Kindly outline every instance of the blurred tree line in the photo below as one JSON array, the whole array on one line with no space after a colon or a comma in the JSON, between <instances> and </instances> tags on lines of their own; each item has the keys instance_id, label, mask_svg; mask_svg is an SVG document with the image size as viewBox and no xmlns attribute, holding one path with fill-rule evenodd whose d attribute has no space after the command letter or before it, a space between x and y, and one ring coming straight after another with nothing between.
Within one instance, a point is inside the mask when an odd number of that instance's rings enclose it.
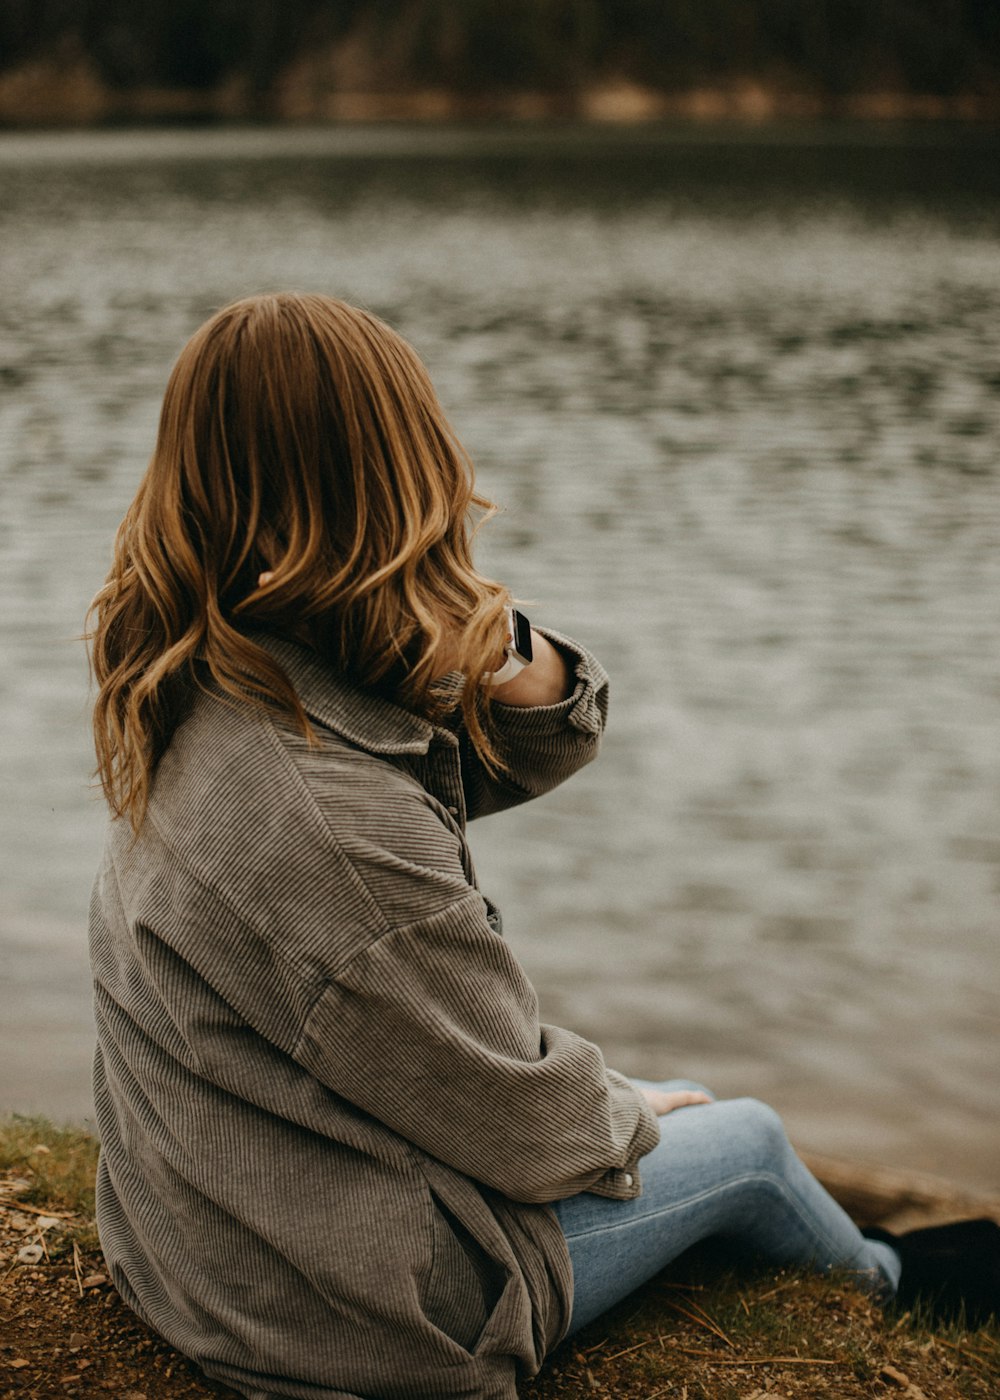
<instances>
[{"instance_id":1,"label":"blurred tree line","mask_svg":"<svg viewBox=\"0 0 1000 1400\"><path fill-rule=\"evenodd\" d=\"M206 89L237 75L261 94L291 57L363 28L384 60L387 80L473 92L508 88L569 90L591 80L617 74L659 88L682 88L747 76L802 85L834 95L878 87L946 96L997 84L1000 73L1000 0L137 0L0 0L0 71L71 45L89 56L106 84L123 89L148 85Z\"/></svg>"}]
</instances>

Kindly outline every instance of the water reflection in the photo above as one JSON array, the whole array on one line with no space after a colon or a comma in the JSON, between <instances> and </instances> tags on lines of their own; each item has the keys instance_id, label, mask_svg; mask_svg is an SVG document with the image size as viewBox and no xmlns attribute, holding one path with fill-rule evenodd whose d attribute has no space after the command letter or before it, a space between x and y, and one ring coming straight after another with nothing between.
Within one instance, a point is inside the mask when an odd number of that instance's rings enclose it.
<instances>
[{"instance_id":1,"label":"water reflection","mask_svg":"<svg viewBox=\"0 0 1000 1400\"><path fill-rule=\"evenodd\" d=\"M996 897L1000 883L997 718L1000 365L1000 169L992 136L819 130L810 142L773 128L716 145L690 133L561 132L118 134L56 146L53 138L0 140L0 425L0 586L3 937L8 1036L0 1100L84 1111L89 1003L79 944L101 817L88 795L84 665L74 637L151 444L165 375L182 340L216 305L252 289L288 285L333 291L384 313L417 344L480 468L482 487L508 507L483 537L482 563L508 577L536 614L593 643L616 677L613 723L602 761L545 804L483 825L475 839L483 882L504 906L509 935L537 979L546 1013L596 1037L623 1069L684 1074L775 1099L803 1141L996 1184Z\"/></svg>"}]
</instances>

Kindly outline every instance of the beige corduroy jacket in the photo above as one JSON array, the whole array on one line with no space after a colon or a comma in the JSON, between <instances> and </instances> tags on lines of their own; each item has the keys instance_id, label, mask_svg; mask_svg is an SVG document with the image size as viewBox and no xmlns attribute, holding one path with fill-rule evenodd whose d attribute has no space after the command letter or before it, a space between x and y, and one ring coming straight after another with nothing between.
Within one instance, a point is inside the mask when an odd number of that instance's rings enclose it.
<instances>
[{"instance_id":1,"label":"beige corduroy jacket","mask_svg":"<svg viewBox=\"0 0 1000 1400\"><path fill-rule=\"evenodd\" d=\"M209 1373L257 1400L286 1396L331 1400L460 1397L513 1400L516 1377L532 1374L568 1326L573 1282L565 1242L549 1202L585 1190L625 1199L640 1191L636 1161L658 1141L658 1123L639 1093L584 1038L539 1022L535 994L500 933L499 915L478 889L464 833L465 818L513 805L552 787L594 756L603 724L607 678L589 655L556 638L575 658L576 690L564 704L538 709L496 708L510 771L500 783L487 778L464 737L343 683L304 647L268 639L315 725L320 745L311 747L277 716L199 696L158 766L146 819L135 841L126 822L112 821L92 903L91 936L97 1027L95 1094L101 1143L97 1223L113 1281L138 1314Z\"/></svg>"}]
</instances>

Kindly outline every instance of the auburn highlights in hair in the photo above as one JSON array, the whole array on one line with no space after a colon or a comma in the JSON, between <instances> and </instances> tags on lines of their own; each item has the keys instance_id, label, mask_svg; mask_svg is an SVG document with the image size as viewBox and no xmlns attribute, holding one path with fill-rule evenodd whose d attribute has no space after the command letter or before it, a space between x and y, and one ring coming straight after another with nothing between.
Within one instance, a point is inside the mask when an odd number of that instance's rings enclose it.
<instances>
[{"instance_id":1,"label":"auburn highlights in hair","mask_svg":"<svg viewBox=\"0 0 1000 1400\"><path fill-rule=\"evenodd\" d=\"M470 738L488 766L501 764L490 740L483 676L499 664L509 592L476 572L470 554L475 522L494 508L474 491L472 466L446 420L425 369L410 345L374 315L321 295L277 294L243 299L214 315L184 347L168 381L153 458L117 534L112 571L89 611L91 662L98 689L93 718L99 777L112 811L140 827L154 770L194 688L215 688L232 703L254 703L283 710L308 736L310 723L280 666L247 635L262 630L309 644L342 676L429 717L441 717L447 704L435 682L444 671L460 670L466 678L458 700Z\"/></svg>"}]
</instances>

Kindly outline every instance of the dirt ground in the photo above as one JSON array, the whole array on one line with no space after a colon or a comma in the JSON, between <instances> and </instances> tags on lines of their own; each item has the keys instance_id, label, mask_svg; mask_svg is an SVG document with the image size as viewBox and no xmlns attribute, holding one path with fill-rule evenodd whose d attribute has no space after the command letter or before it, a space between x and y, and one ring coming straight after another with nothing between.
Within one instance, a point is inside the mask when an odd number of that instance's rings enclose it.
<instances>
[{"instance_id":1,"label":"dirt ground","mask_svg":"<svg viewBox=\"0 0 1000 1400\"><path fill-rule=\"evenodd\" d=\"M1000 1333L995 1326L968 1332L956 1326L934 1331L910 1316L885 1316L844 1281L767 1274L737 1278L706 1253L680 1262L553 1354L538 1377L520 1387L522 1400L840 1400L895 1396L902 1400L1000 1400ZM53 1133L47 1146L35 1129L6 1153L6 1171L0 1169L0 1396L5 1400L82 1400L109 1396L119 1400L240 1400L232 1390L212 1382L151 1332L126 1308L107 1279L92 1221L93 1144Z\"/></svg>"}]
</instances>

